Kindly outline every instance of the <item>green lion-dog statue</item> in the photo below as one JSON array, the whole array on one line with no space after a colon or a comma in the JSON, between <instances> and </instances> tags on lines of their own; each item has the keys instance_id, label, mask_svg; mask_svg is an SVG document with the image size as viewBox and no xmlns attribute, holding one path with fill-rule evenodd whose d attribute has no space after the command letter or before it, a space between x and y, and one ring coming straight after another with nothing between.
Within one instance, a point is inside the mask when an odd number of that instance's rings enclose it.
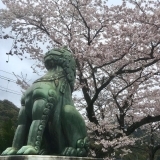
<instances>
[{"instance_id":1,"label":"green lion-dog statue","mask_svg":"<svg viewBox=\"0 0 160 160\"><path fill-rule=\"evenodd\" d=\"M21 108L19 113L18 122L18 126L15 133L13 141L12 146L3 151L2 155L31 155L35 154L42 155L51 155L72 156L83 157L87 156L87 154L89 147L89 140L87 137L86 127L83 119L79 113L75 108L72 99L72 93L74 85L75 78L75 74L76 66L75 61L70 51L64 48L60 49L54 49L46 53L44 59L45 66L48 71L44 76L34 82L30 89L29 87L23 96L21 102Z\"/></svg>"}]
</instances>

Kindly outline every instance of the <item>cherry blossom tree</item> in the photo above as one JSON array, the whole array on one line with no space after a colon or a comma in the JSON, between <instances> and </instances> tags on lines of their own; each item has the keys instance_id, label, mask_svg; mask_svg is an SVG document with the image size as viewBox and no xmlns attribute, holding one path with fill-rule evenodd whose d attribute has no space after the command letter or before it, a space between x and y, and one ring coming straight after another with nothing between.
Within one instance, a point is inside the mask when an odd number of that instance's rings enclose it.
<instances>
[{"instance_id":1,"label":"cherry blossom tree","mask_svg":"<svg viewBox=\"0 0 160 160\"><path fill-rule=\"evenodd\" d=\"M160 121L159 97L160 93L159 89L160 63L160 2L153 0L148 1L142 0L123 0L121 5L108 6L107 1L97 0L39 0L2 0L7 9L0 9L0 38L8 39L9 38L13 39L13 46L9 50L8 55L16 55L22 58L29 55L29 57L38 61L37 68L44 69L42 64L44 51L54 48L63 46L67 46L71 51L75 57L77 66L77 76L75 90L81 92L81 96L74 96L75 104L85 110L86 118L90 123L89 128L92 126L91 134L95 133L94 138L101 151L95 153L98 158L101 154L105 157L109 156L113 156L115 150L122 147L125 153L130 152L123 147L133 143L136 141L130 137L135 130L147 124ZM10 33L5 32L6 27L10 29Z\"/></svg>"}]
</instances>

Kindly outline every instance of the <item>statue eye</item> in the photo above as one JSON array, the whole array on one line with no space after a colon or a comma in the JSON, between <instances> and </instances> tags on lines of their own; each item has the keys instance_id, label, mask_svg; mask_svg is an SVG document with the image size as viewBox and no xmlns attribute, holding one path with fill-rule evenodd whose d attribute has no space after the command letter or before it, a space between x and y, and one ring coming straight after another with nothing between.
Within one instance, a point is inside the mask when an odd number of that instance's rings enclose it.
<instances>
[{"instance_id":1,"label":"statue eye","mask_svg":"<svg viewBox=\"0 0 160 160\"><path fill-rule=\"evenodd\" d=\"M50 67L52 66L52 62L50 61L47 62Z\"/></svg>"},{"instance_id":2,"label":"statue eye","mask_svg":"<svg viewBox=\"0 0 160 160\"><path fill-rule=\"evenodd\" d=\"M48 69L50 69L54 67L54 63L53 60L46 60L45 63L45 67Z\"/></svg>"}]
</instances>

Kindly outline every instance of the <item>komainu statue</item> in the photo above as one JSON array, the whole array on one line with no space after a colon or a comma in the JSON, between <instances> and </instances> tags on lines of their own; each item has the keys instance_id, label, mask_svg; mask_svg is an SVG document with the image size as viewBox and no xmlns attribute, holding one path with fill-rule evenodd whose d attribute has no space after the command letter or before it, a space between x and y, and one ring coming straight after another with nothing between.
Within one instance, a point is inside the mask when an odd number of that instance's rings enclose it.
<instances>
[{"instance_id":1,"label":"komainu statue","mask_svg":"<svg viewBox=\"0 0 160 160\"><path fill-rule=\"evenodd\" d=\"M75 76L75 70L76 68L75 61L70 51L64 48L60 49L54 49L50 51L45 54L44 59L45 66L48 71L44 76L34 82L31 87L27 89L21 100L21 108L19 113L18 122L18 126L15 133L13 141L12 146L3 151L2 155L10 155L14 154L27 155L37 154L44 155L52 155L73 156L82 157L87 156L87 153L89 145L89 141L87 137L86 128L84 121L79 113L75 108L72 99L72 93L74 86Z\"/></svg>"}]
</instances>

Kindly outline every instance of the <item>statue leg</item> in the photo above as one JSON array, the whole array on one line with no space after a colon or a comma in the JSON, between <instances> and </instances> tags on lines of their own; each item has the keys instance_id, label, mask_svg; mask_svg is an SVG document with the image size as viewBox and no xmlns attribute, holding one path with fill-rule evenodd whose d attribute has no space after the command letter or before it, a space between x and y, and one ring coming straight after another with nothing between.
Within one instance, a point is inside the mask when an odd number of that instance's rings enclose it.
<instances>
[{"instance_id":1,"label":"statue leg","mask_svg":"<svg viewBox=\"0 0 160 160\"><path fill-rule=\"evenodd\" d=\"M18 154L28 154L26 155L33 154L39 154L40 149L43 135L44 131L45 128L48 121L49 115L55 101L55 99L54 94L49 94L53 92L50 89L48 97L44 96L46 98L41 98L34 101L32 112L32 121L29 132L28 137L28 139L27 146L23 146L17 153ZM43 95L45 94L40 94Z\"/></svg>"},{"instance_id":2,"label":"statue leg","mask_svg":"<svg viewBox=\"0 0 160 160\"><path fill-rule=\"evenodd\" d=\"M77 111L75 107L70 105L66 105L62 110L62 127L64 131L65 137L68 142L68 146L70 147L66 147L62 153L62 155L69 156L76 156L83 157L87 155L87 151L89 143L88 142L87 133L85 123L82 117L78 111Z\"/></svg>"},{"instance_id":3,"label":"statue leg","mask_svg":"<svg viewBox=\"0 0 160 160\"><path fill-rule=\"evenodd\" d=\"M49 109L46 108L46 104L47 104L45 100L41 99L34 101L32 112L32 121L29 132L28 137L28 139L27 146L23 146L18 152L17 154L38 154L40 150L40 147L44 130L45 127L47 122L48 118Z\"/></svg>"},{"instance_id":4,"label":"statue leg","mask_svg":"<svg viewBox=\"0 0 160 160\"><path fill-rule=\"evenodd\" d=\"M28 133L29 127L28 120L26 115L24 103L22 102L21 101L22 105L22 106L19 112L18 121L18 126L15 133L12 145L13 146L6 149L6 150L2 152L2 155L9 155L16 154L19 149L23 146L26 140Z\"/></svg>"}]
</instances>

